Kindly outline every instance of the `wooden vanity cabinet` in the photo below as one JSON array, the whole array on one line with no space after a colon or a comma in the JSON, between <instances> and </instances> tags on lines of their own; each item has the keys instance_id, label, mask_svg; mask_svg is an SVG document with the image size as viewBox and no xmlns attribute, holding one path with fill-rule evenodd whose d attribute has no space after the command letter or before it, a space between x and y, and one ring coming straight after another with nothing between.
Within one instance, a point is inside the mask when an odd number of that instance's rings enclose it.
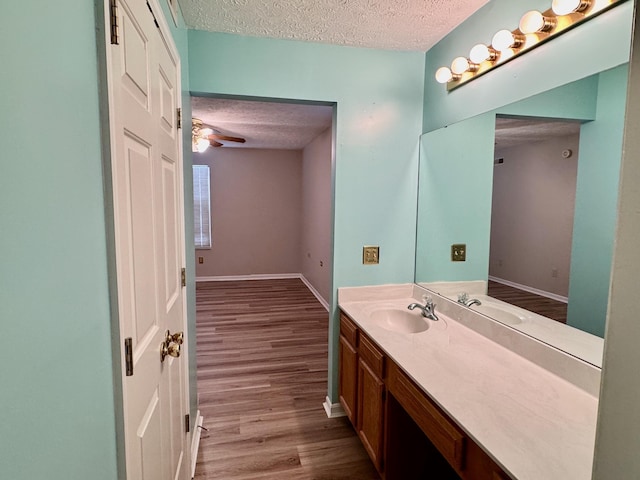
<instances>
[{"instance_id":1,"label":"wooden vanity cabinet","mask_svg":"<svg viewBox=\"0 0 640 480\"><path fill-rule=\"evenodd\" d=\"M383 472L383 455L385 399L384 368L385 359L383 353L365 335L361 334L358 350L358 378L357 415L356 430L364 446L378 471Z\"/></svg>"},{"instance_id":2,"label":"wooden vanity cabinet","mask_svg":"<svg viewBox=\"0 0 640 480\"><path fill-rule=\"evenodd\" d=\"M400 367L393 362L389 360L386 384L389 394L411 418L428 439L433 446L452 468L455 473L442 474L441 478L459 478L465 480L509 480L509 476L452 420L426 395ZM403 444L403 436L399 435L394 438L390 434L387 438L388 444L394 444L394 450L402 450L403 446L398 447L397 443ZM388 471L387 479L391 480L395 475ZM428 463L436 463L432 456Z\"/></svg>"},{"instance_id":3,"label":"wooden vanity cabinet","mask_svg":"<svg viewBox=\"0 0 640 480\"><path fill-rule=\"evenodd\" d=\"M354 323L343 314L341 314L340 319L339 356L339 400L347 416L355 428L357 424L357 405L356 401L358 380L358 357L357 353L358 339L358 332Z\"/></svg>"},{"instance_id":4,"label":"wooden vanity cabinet","mask_svg":"<svg viewBox=\"0 0 640 480\"><path fill-rule=\"evenodd\" d=\"M355 429L377 470L382 474L383 470L384 423L385 399L384 370L384 355L367 336L361 333L353 322L345 314L340 315L339 360L339 398L342 406Z\"/></svg>"},{"instance_id":5,"label":"wooden vanity cabinet","mask_svg":"<svg viewBox=\"0 0 640 480\"><path fill-rule=\"evenodd\" d=\"M339 394L340 402L379 473L387 480L409 480L427 478L437 478L441 480L510 480L509 476L417 385L401 367L385 356L381 349L350 320L342 311L340 317L339 364Z\"/></svg>"}]
</instances>

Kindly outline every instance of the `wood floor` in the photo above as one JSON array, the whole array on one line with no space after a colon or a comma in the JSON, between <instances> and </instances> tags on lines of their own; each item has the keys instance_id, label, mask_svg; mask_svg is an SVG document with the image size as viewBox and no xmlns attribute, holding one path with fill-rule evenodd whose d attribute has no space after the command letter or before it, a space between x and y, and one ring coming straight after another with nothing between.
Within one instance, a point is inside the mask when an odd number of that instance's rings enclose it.
<instances>
[{"instance_id":1,"label":"wood floor","mask_svg":"<svg viewBox=\"0 0 640 480\"><path fill-rule=\"evenodd\" d=\"M322 406L327 390L327 357L328 313L299 279L231 282L206 282L197 284L197 353L199 405L207 432L203 430L197 462L195 479L244 480L260 479L297 480L379 479L377 474L353 429L346 418L328 419Z\"/></svg>"},{"instance_id":2,"label":"wood floor","mask_svg":"<svg viewBox=\"0 0 640 480\"><path fill-rule=\"evenodd\" d=\"M562 323L567 323L567 304L549 298L534 294L493 281L488 281L488 295L498 299L552 319Z\"/></svg>"}]
</instances>

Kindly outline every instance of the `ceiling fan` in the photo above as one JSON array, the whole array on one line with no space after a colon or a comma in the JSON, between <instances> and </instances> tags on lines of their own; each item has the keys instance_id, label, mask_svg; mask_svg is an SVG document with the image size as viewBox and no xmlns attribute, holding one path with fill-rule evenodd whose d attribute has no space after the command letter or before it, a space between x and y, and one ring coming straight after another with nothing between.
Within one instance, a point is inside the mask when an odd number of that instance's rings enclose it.
<instances>
[{"instance_id":1,"label":"ceiling fan","mask_svg":"<svg viewBox=\"0 0 640 480\"><path fill-rule=\"evenodd\" d=\"M200 119L194 118L192 120L192 151L202 153L210 146L215 147L220 147L224 146L224 142L231 142L244 143L247 141L243 138L224 135L210 127L205 125Z\"/></svg>"}]
</instances>

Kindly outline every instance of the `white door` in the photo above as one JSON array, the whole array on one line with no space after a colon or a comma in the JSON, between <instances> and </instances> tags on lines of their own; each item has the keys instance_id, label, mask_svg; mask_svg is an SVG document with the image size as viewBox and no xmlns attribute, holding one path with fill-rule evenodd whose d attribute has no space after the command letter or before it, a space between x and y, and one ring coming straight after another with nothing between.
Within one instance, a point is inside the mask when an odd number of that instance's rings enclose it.
<instances>
[{"instance_id":1,"label":"white door","mask_svg":"<svg viewBox=\"0 0 640 480\"><path fill-rule=\"evenodd\" d=\"M187 479L189 470L188 435L185 428L185 416L188 411L187 357L184 343L179 357L167 356L162 361L161 346L167 338L166 332L176 333L185 331L184 290L181 284L181 270L184 260L182 170L180 132L177 127L177 110L180 101L179 58L163 19L155 18L152 10L160 11L156 1L134 0L117 0L118 44L107 47L111 138L111 165L114 211L114 226L117 280L117 298L121 340L127 480L170 480ZM133 374L128 377L124 344L128 338L131 343ZM172 342L173 354L178 347L178 342Z\"/></svg>"}]
</instances>

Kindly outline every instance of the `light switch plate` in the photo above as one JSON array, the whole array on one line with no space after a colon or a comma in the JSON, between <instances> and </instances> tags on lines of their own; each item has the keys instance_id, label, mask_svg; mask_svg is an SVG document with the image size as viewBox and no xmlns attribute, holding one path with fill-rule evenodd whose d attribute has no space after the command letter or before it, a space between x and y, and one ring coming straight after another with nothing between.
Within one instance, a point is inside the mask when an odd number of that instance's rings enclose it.
<instances>
[{"instance_id":1,"label":"light switch plate","mask_svg":"<svg viewBox=\"0 0 640 480\"><path fill-rule=\"evenodd\" d=\"M451 247L451 260L454 262L462 262L466 261L466 244L453 244Z\"/></svg>"},{"instance_id":2,"label":"light switch plate","mask_svg":"<svg viewBox=\"0 0 640 480\"><path fill-rule=\"evenodd\" d=\"M363 264L368 265L379 264L379 246L363 246Z\"/></svg>"}]
</instances>

